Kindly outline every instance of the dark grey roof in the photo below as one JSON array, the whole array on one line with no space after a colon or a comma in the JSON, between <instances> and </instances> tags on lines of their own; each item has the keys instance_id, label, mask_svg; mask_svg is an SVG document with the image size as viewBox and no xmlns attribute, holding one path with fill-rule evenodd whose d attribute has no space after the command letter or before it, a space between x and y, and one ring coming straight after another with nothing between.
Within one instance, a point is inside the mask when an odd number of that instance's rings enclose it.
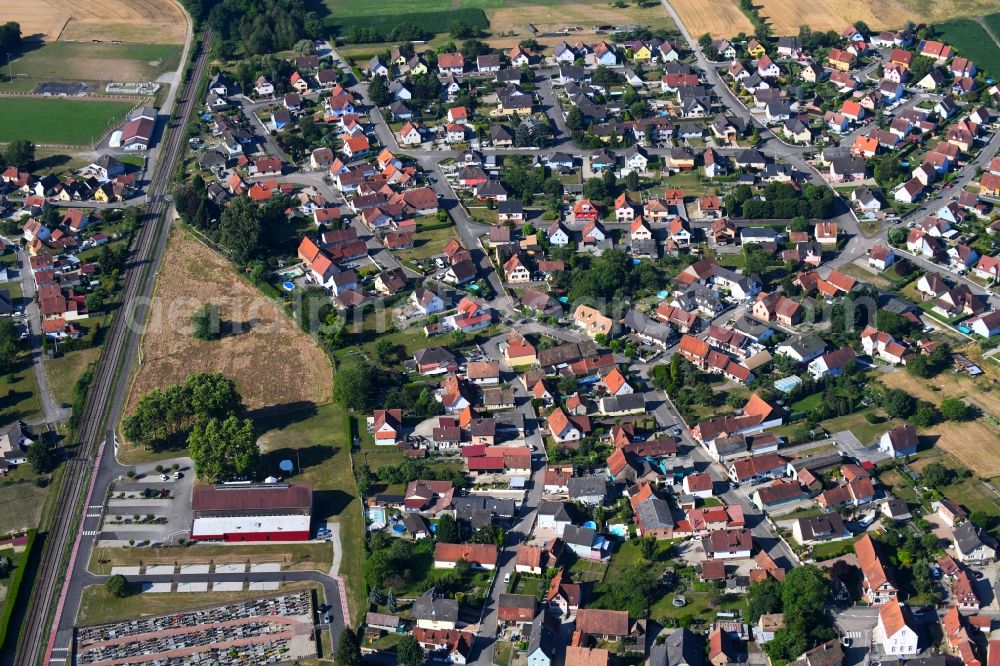
<instances>
[{"instance_id":1,"label":"dark grey roof","mask_svg":"<svg viewBox=\"0 0 1000 666\"><path fill-rule=\"evenodd\" d=\"M468 495L470 496L454 497L452 503L453 508L458 512L481 511L487 511L494 515L504 518L509 518L513 517L516 511L516 505L514 500L498 498L486 495Z\"/></svg>"},{"instance_id":2,"label":"dark grey roof","mask_svg":"<svg viewBox=\"0 0 1000 666\"><path fill-rule=\"evenodd\" d=\"M655 643L650 651L649 666L701 666L704 662L704 646L703 639L686 628L678 628L669 633L663 643Z\"/></svg>"},{"instance_id":3,"label":"dark grey roof","mask_svg":"<svg viewBox=\"0 0 1000 666\"><path fill-rule=\"evenodd\" d=\"M419 364L439 363L446 362L451 362L455 360L454 354L440 346L433 346L424 348L417 351L414 355L415 361Z\"/></svg>"},{"instance_id":4,"label":"dark grey roof","mask_svg":"<svg viewBox=\"0 0 1000 666\"><path fill-rule=\"evenodd\" d=\"M673 527L674 523L669 504L663 499L656 497L651 497L639 503L636 508L636 513L641 521L644 530Z\"/></svg>"},{"instance_id":5,"label":"dark grey roof","mask_svg":"<svg viewBox=\"0 0 1000 666\"><path fill-rule=\"evenodd\" d=\"M991 545L986 543L986 539L982 536L979 530L971 522L967 521L954 528L954 539L956 546L961 553L970 553L976 549L984 545Z\"/></svg>"},{"instance_id":6,"label":"dark grey roof","mask_svg":"<svg viewBox=\"0 0 1000 666\"><path fill-rule=\"evenodd\" d=\"M489 196L506 195L506 190L500 181L491 179L480 185L476 189L477 196Z\"/></svg>"},{"instance_id":7,"label":"dark grey roof","mask_svg":"<svg viewBox=\"0 0 1000 666\"><path fill-rule=\"evenodd\" d=\"M529 657L539 651L545 655L551 660L555 656L559 643L558 627L546 610L542 610L535 618L532 624L527 653Z\"/></svg>"},{"instance_id":8,"label":"dark grey roof","mask_svg":"<svg viewBox=\"0 0 1000 666\"><path fill-rule=\"evenodd\" d=\"M497 207L498 213L510 215L511 214L523 214L523 202L519 199L506 199L508 200L498 202Z\"/></svg>"},{"instance_id":9,"label":"dark grey roof","mask_svg":"<svg viewBox=\"0 0 1000 666\"><path fill-rule=\"evenodd\" d=\"M564 502L542 500L537 510L538 515L553 516L556 521L571 521L572 519L568 509L568 505Z\"/></svg>"},{"instance_id":10,"label":"dark grey roof","mask_svg":"<svg viewBox=\"0 0 1000 666\"><path fill-rule=\"evenodd\" d=\"M645 408L645 399L643 393L632 393L619 396L610 396L602 399L602 405L606 413L613 413Z\"/></svg>"},{"instance_id":11,"label":"dark grey roof","mask_svg":"<svg viewBox=\"0 0 1000 666\"><path fill-rule=\"evenodd\" d=\"M410 611L410 617L415 620L434 620L448 622L458 622L459 604L456 600L441 597L435 598L435 588L432 587L414 601Z\"/></svg>"},{"instance_id":12,"label":"dark grey roof","mask_svg":"<svg viewBox=\"0 0 1000 666\"><path fill-rule=\"evenodd\" d=\"M809 333L788 339L784 344L790 347L797 352L800 356L807 357L823 350L826 348L826 343L817 335L813 333Z\"/></svg>"},{"instance_id":13,"label":"dark grey roof","mask_svg":"<svg viewBox=\"0 0 1000 666\"><path fill-rule=\"evenodd\" d=\"M810 540L834 538L845 534L845 529L843 521L840 515L834 511L816 516L798 519L799 524L803 538Z\"/></svg>"},{"instance_id":14,"label":"dark grey roof","mask_svg":"<svg viewBox=\"0 0 1000 666\"><path fill-rule=\"evenodd\" d=\"M564 528L563 539L567 544L584 546L589 548L593 545L596 534L595 530L592 528L573 525L568 525Z\"/></svg>"},{"instance_id":15,"label":"dark grey roof","mask_svg":"<svg viewBox=\"0 0 1000 666\"><path fill-rule=\"evenodd\" d=\"M599 496L603 496L607 491L607 485L604 477L591 476L587 477L571 477L568 481L569 498Z\"/></svg>"},{"instance_id":16,"label":"dark grey roof","mask_svg":"<svg viewBox=\"0 0 1000 666\"><path fill-rule=\"evenodd\" d=\"M649 318L648 316L634 309L630 309L626 314L623 320L624 325L635 332L645 335L656 340L665 342L669 340L673 337L673 331L670 326Z\"/></svg>"}]
</instances>

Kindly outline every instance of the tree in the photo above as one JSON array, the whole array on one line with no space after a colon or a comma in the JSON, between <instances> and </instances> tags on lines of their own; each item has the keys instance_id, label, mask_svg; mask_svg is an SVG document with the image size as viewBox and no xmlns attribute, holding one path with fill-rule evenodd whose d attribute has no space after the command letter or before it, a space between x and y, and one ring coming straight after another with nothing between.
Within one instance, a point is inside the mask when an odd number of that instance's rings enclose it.
<instances>
[{"instance_id":1,"label":"tree","mask_svg":"<svg viewBox=\"0 0 1000 666\"><path fill-rule=\"evenodd\" d=\"M914 413L910 420L913 425L919 427L928 427L938 422L938 412L930 403L921 402Z\"/></svg>"},{"instance_id":2,"label":"tree","mask_svg":"<svg viewBox=\"0 0 1000 666\"><path fill-rule=\"evenodd\" d=\"M940 411L943 418L950 421L964 421L969 420L974 417L974 410L960 398L950 397L942 400L940 404Z\"/></svg>"},{"instance_id":3,"label":"tree","mask_svg":"<svg viewBox=\"0 0 1000 666\"><path fill-rule=\"evenodd\" d=\"M8 165L14 166L24 170L31 170L35 159L35 147L33 143L24 139L19 139L12 142L8 145L4 155Z\"/></svg>"},{"instance_id":4,"label":"tree","mask_svg":"<svg viewBox=\"0 0 1000 666\"><path fill-rule=\"evenodd\" d=\"M242 409L242 400L234 381L220 373L210 373L201 372L188 375L183 386L185 397L184 407L194 416L201 419L210 418L224 418L237 413Z\"/></svg>"},{"instance_id":5,"label":"tree","mask_svg":"<svg viewBox=\"0 0 1000 666\"><path fill-rule=\"evenodd\" d=\"M0 321L0 374L6 374L10 372L18 351L18 335L13 322L9 316Z\"/></svg>"},{"instance_id":6,"label":"tree","mask_svg":"<svg viewBox=\"0 0 1000 666\"><path fill-rule=\"evenodd\" d=\"M345 627L341 634L338 647L336 663L346 666L360 666L362 662L361 646L357 634L349 627Z\"/></svg>"},{"instance_id":7,"label":"tree","mask_svg":"<svg viewBox=\"0 0 1000 666\"><path fill-rule=\"evenodd\" d=\"M582 112L575 104L566 115L565 121L567 129L571 131L579 131L585 129L585 119Z\"/></svg>"},{"instance_id":8,"label":"tree","mask_svg":"<svg viewBox=\"0 0 1000 666\"><path fill-rule=\"evenodd\" d=\"M373 407L379 390L381 373L370 363L364 361L352 363L346 363L336 372L334 384L334 399L346 406L356 411L367 411Z\"/></svg>"},{"instance_id":9,"label":"tree","mask_svg":"<svg viewBox=\"0 0 1000 666\"><path fill-rule=\"evenodd\" d=\"M254 472L258 464L260 455L252 422L248 419L241 420L234 416L230 416L224 420L212 418L205 422L196 424L188 438L188 446L198 476L211 482L245 478Z\"/></svg>"},{"instance_id":10,"label":"tree","mask_svg":"<svg viewBox=\"0 0 1000 666\"><path fill-rule=\"evenodd\" d=\"M381 76L376 76L369 82L369 96L372 102L376 106L385 107L392 103L393 99L392 95L389 90L388 85L385 78Z\"/></svg>"},{"instance_id":11,"label":"tree","mask_svg":"<svg viewBox=\"0 0 1000 666\"><path fill-rule=\"evenodd\" d=\"M5 54L13 54L19 52L21 48L22 33L19 23L13 21L9 21L0 26L0 53Z\"/></svg>"},{"instance_id":12,"label":"tree","mask_svg":"<svg viewBox=\"0 0 1000 666\"><path fill-rule=\"evenodd\" d=\"M123 598L129 595L130 587L126 578L120 574L114 574L107 579L106 584L106 590L113 598Z\"/></svg>"},{"instance_id":13,"label":"tree","mask_svg":"<svg viewBox=\"0 0 1000 666\"><path fill-rule=\"evenodd\" d=\"M454 544L461 543L461 539L460 530L457 522L454 517L449 514L443 514L438 521L435 535L438 542Z\"/></svg>"},{"instance_id":14,"label":"tree","mask_svg":"<svg viewBox=\"0 0 1000 666\"><path fill-rule=\"evenodd\" d=\"M646 562L651 563L656 559L658 549L658 545L656 539L652 537L644 537L640 542L640 548L643 558Z\"/></svg>"},{"instance_id":15,"label":"tree","mask_svg":"<svg viewBox=\"0 0 1000 666\"><path fill-rule=\"evenodd\" d=\"M207 303L196 310L192 317L192 322L193 334L197 339L205 341L218 340L221 336L219 317L219 309L217 305Z\"/></svg>"},{"instance_id":16,"label":"tree","mask_svg":"<svg viewBox=\"0 0 1000 666\"><path fill-rule=\"evenodd\" d=\"M752 584L748 592L748 616L751 623L756 623L761 615L780 612L782 607L781 584L772 578L767 578Z\"/></svg>"},{"instance_id":17,"label":"tree","mask_svg":"<svg viewBox=\"0 0 1000 666\"><path fill-rule=\"evenodd\" d=\"M633 170L629 172L626 178L626 189L633 191L637 191L640 185L638 172Z\"/></svg>"},{"instance_id":18,"label":"tree","mask_svg":"<svg viewBox=\"0 0 1000 666\"><path fill-rule=\"evenodd\" d=\"M263 216L262 209L252 200L248 197L241 197L234 200L222 213L219 224L219 242L228 252L234 263L241 265L245 264L257 257L261 250L264 236Z\"/></svg>"},{"instance_id":19,"label":"tree","mask_svg":"<svg viewBox=\"0 0 1000 666\"><path fill-rule=\"evenodd\" d=\"M39 440L28 447L26 457L29 465L36 474L42 474L51 472L57 467L61 459L61 455L55 444L48 437L43 437Z\"/></svg>"},{"instance_id":20,"label":"tree","mask_svg":"<svg viewBox=\"0 0 1000 666\"><path fill-rule=\"evenodd\" d=\"M889 243L893 246L901 246L906 242L907 236L907 229L900 227L894 227L889 230L888 237Z\"/></svg>"},{"instance_id":21,"label":"tree","mask_svg":"<svg viewBox=\"0 0 1000 666\"><path fill-rule=\"evenodd\" d=\"M899 389L891 389L886 391L882 399L882 407L890 418L906 418L912 415L917 407L915 398L911 395Z\"/></svg>"},{"instance_id":22,"label":"tree","mask_svg":"<svg viewBox=\"0 0 1000 666\"><path fill-rule=\"evenodd\" d=\"M384 367L390 366L397 361L399 356L397 347L392 341L387 338L381 338L376 341L374 352L375 359L378 364Z\"/></svg>"},{"instance_id":23,"label":"tree","mask_svg":"<svg viewBox=\"0 0 1000 666\"><path fill-rule=\"evenodd\" d=\"M400 666L421 666L424 659L424 654L423 650L411 634L404 634L396 646L397 656L397 660Z\"/></svg>"},{"instance_id":24,"label":"tree","mask_svg":"<svg viewBox=\"0 0 1000 666\"><path fill-rule=\"evenodd\" d=\"M954 476L953 471L941 463L933 462L925 466L921 474L921 479L926 486L933 488L938 488L949 484Z\"/></svg>"}]
</instances>

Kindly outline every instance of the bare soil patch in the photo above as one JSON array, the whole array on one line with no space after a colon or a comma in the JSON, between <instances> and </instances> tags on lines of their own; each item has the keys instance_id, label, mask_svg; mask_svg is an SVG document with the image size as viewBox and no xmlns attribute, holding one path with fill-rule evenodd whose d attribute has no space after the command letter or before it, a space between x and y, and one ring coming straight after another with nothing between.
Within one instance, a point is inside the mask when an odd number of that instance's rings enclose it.
<instances>
[{"instance_id":1,"label":"bare soil patch","mask_svg":"<svg viewBox=\"0 0 1000 666\"><path fill-rule=\"evenodd\" d=\"M69 19L60 35L60 39L89 41L93 39L135 42L180 44L184 42L187 20L179 4L172 0L71 0L46 0Z\"/></svg>"},{"instance_id":2,"label":"bare soil patch","mask_svg":"<svg viewBox=\"0 0 1000 666\"><path fill-rule=\"evenodd\" d=\"M248 409L253 410L286 406L290 407L329 402L332 391L332 370L328 359L308 335L300 331L274 302L261 294L237 275L231 265L184 230L174 229L157 283L149 320L141 343L142 363L135 377L126 413L130 412L139 398L151 389L180 382L193 371L220 372L236 381ZM223 338L213 341L197 340L191 331L191 315L206 302L219 305ZM228 333L237 322L242 330L239 334Z\"/></svg>"},{"instance_id":3,"label":"bare soil patch","mask_svg":"<svg viewBox=\"0 0 1000 666\"><path fill-rule=\"evenodd\" d=\"M690 34L696 37L708 33L715 37L720 37L730 38L741 32L752 35L754 28L746 16L732 0L719 0L715 2L706 2L702 0L670 0L670 4L680 16Z\"/></svg>"}]
</instances>

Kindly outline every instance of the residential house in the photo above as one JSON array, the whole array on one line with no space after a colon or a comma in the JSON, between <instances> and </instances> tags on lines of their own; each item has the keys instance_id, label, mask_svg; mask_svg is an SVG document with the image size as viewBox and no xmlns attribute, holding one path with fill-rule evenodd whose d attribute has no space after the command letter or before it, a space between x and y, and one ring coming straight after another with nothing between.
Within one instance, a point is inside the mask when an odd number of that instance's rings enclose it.
<instances>
[{"instance_id":1,"label":"residential house","mask_svg":"<svg viewBox=\"0 0 1000 666\"><path fill-rule=\"evenodd\" d=\"M887 656L895 656L912 655L918 652L919 636L909 608L901 604L893 597L880 607L877 625L873 636L875 641L879 644L881 653Z\"/></svg>"}]
</instances>

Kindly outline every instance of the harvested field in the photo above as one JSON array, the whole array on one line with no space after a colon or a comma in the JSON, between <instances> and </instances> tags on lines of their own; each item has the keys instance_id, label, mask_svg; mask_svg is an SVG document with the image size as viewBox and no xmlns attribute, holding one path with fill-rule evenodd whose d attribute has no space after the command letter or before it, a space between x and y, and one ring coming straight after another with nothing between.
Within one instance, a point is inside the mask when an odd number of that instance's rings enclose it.
<instances>
[{"instance_id":1,"label":"harvested field","mask_svg":"<svg viewBox=\"0 0 1000 666\"><path fill-rule=\"evenodd\" d=\"M797 35L801 25L808 25L814 30L831 30L840 31L853 22L860 20L865 22L873 29L899 28L909 21L932 23L960 16L972 16L995 10L997 4L989 0L946 0L942 2L932 2L928 0L890 0L874 3L863 0L760 0L761 14L767 18L776 35Z\"/></svg>"},{"instance_id":2,"label":"harvested field","mask_svg":"<svg viewBox=\"0 0 1000 666\"><path fill-rule=\"evenodd\" d=\"M145 42L179 44L184 42L187 25L186 15L176 0L62 0L46 0L52 5L70 17L59 39L89 41L95 39L107 41L118 40L129 42Z\"/></svg>"},{"instance_id":3,"label":"harvested field","mask_svg":"<svg viewBox=\"0 0 1000 666\"><path fill-rule=\"evenodd\" d=\"M142 363L135 377L126 413L130 412L140 396L153 389L180 382L190 373L199 371L220 372L235 380L249 410L324 403L330 401L332 390L332 372L328 359L306 334L300 331L276 304L238 277L229 263L181 229L174 229L160 272L149 317L141 345ZM195 339L191 329L191 315L205 302L219 305L223 337L215 342ZM242 333L230 333L235 322L242 328Z\"/></svg>"},{"instance_id":4,"label":"harvested field","mask_svg":"<svg viewBox=\"0 0 1000 666\"><path fill-rule=\"evenodd\" d=\"M12 20L18 22L21 27L22 37L29 38L43 39L47 41L55 41L71 16L45 0L34 0L30 3L23 0L0 0L0 17L4 17L3 21Z\"/></svg>"},{"instance_id":5,"label":"harvested field","mask_svg":"<svg viewBox=\"0 0 1000 666\"><path fill-rule=\"evenodd\" d=\"M574 30L563 37L539 38L539 43L556 44L563 40L573 42L582 39L595 39L593 29L595 25L611 25L634 24L645 26L653 30L661 29L674 30L675 26L666 10L659 4L644 8L629 3L627 7L618 9L601 0L551 0L538 2L526 0L508 0L498 7L485 7L490 23L490 32L494 35L501 33L518 33L507 37L496 37L488 41L498 46L516 45L519 40L538 37L529 33L527 25L532 23L539 32L552 32L567 28Z\"/></svg>"},{"instance_id":6,"label":"harvested field","mask_svg":"<svg viewBox=\"0 0 1000 666\"><path fill-rule=\"evenodd\" d=\"M703 34L708 33L715 37L723 37L730 38L741 32L751 35L754 31L753 25L733 0L720 0L716 2L706 2L702 0L670 0L670 4L680 16L690 34L696 38Z\"/></svg>"},{"instance_id":7,"label":"harvested field","mask_svg":"<svg viewBox=\"0 0 1000 666\"><path fill-rule=\"evenodd\" d=\"M36 83L48 81L153 81L159 74L176 68L181 50L180 46L165 44L119 44L71 42L56 42L28 52L13 62L14 76L30 79Z\"/></svg>"}]
</instances>

